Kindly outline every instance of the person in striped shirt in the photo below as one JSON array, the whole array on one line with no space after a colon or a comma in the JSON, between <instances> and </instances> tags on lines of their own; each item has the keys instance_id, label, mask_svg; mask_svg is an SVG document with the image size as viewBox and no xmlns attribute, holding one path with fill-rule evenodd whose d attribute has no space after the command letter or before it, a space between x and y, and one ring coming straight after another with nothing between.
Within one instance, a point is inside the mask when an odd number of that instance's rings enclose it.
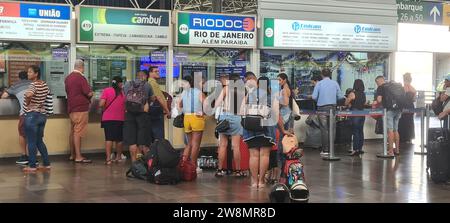
<instances>
[{"instance_id":1,"label":"person in striped shirt","mask_svg":"<svg viewBox=\"0 0 450 223\"><path fill-rule=\"evenodd\" d=\"M37 150L39 150L43 160L43 169L50 170L50 164L47 149L45 144L43 141L44 130L47 118L46 113L45 100L50 92L46 82L40 80L40 70L38 66L33 65L28 68L28 79L32 81L29 88L25 93L24 107L25 117L25 131L29 153L29 162L28 167L22 169L26 172L34 172L37 170L36 159Z\"/></svg>"}]
</instances>

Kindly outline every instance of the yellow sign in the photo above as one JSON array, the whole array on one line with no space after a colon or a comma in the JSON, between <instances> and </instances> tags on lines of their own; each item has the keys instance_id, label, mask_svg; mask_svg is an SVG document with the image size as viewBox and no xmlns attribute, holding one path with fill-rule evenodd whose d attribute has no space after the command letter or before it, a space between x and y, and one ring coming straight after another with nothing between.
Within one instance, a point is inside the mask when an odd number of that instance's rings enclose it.
<instances>
[{"instance_id":1,"label":"yellow sign","mask_svg":"<svg viewBox=\"0 0 450 223\"><path fill-rule=\"evenodd\" d=\"M444 4L443 7L443 25L449 25L450 27L450 4Z\"/></svg>"}]
</instances>

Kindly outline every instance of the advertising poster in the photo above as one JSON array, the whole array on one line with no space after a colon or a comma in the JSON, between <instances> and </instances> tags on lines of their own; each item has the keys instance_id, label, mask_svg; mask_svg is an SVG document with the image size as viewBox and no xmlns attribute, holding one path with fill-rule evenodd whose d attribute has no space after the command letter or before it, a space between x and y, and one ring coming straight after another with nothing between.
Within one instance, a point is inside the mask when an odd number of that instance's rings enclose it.
<instances>
[{"instance_id":1,"label":"advertising poster","mask_svg":"<svg viewBox=\"0 0 450 223\"><path fill-rule=\"evenodd\" d=\"M193 13L179 12L177 22L177 45L208 47L250 48L256 48L256 21L254 16L245 16L209 14Z\"/></svg>"},{"instance_id":2,"label":"advertising poster","mask_svg":"<svg viewBox=\"0 0 450 223\"><path fill-rule=\"evenodd\" d=\"M88 42L122 44L160 45L168 45L170 42L170 31L169 27L170 21L170 11L141 10L119 9L106 8L88 7L83 6L76 8L80 19L78 21L78 42Z\"/></svg>"}]
</instances>

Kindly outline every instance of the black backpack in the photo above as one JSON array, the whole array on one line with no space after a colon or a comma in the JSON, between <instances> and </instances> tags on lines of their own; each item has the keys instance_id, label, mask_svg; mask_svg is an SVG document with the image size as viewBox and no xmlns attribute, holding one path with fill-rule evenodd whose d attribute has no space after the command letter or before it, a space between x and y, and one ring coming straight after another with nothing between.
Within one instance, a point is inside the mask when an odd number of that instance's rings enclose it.
<instances>
[{"instance_id":1,"label":"black backpack","mask_svg":"<svg viewBox=\"0 0 450 223\"><path fill-rule=\"evenodd\" d=\"M180 160L179 153L172 146L169 141L164 139L162 140L157 140L150 146L150 151L147 155L148 176L148 181L156 184L164 185L171 184L176 184L181 181L181 177L179 171L177 167Z\"/></svg>"},{"instance_id":2,"label":"black backpack","mask_svg":"<svg viewBox=\"0 0 450 223\"><path fill-rule=\"evenodd\" d=\"M448 100L444 102L441 102L440 98L441 94L437 94L439 95L432 101L431 107L435 115L439 115L443 110L447 103L449 103L450 99L446 99Z\"/></svg>"},{"instance_id":3,"label":"black backpack","mask_svg":"<svg viewBox=\"0 0 450 223\"><path fill-rule=\"evenodd\" d=\"M144 180L148 180L148 167L145 158L139 158L138 160L134 161L129 169L126 173L126 176L132 178L134 178Z\"/></svg>"},{"instance_id":4,"label":"black backpack","mask_svg":"<svg viewBox=\"0 0 450 223\"><path fill-rule=\"evenodd\" d=\"M383 107L387 109L403 109L407 107L408 98L406 97L406 93L403 87L400 83L392 82L388 82L390 83L386 83L383 87L384 92L382 96L383 97L382 104L383 102Z\"/></svg>"}]
</instances>

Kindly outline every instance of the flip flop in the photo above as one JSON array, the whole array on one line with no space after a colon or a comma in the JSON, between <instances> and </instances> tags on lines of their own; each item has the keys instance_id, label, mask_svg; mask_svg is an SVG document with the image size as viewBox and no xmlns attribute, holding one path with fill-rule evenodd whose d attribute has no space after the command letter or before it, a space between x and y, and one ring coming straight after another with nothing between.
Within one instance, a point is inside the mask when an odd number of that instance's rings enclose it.
<instances>
[{"instance_id":1,"label":"flip flop","mask_svg":"<svg viewBox=\"0 0 450 223\"><path fill-rule=\"evenodd\" d=\"M92 163L92 160L87 159L83 159L81 160L77 160L79 161L75 160L75 163Z\"/></svg>"}]
</instances>

